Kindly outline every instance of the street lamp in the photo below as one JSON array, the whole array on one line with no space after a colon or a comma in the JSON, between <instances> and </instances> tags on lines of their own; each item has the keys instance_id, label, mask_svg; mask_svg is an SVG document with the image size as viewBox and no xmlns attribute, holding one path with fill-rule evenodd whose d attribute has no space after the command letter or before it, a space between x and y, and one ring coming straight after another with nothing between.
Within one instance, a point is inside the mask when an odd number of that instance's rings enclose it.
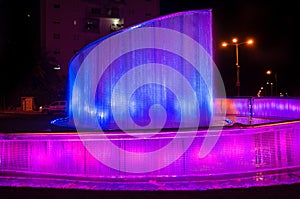
<instances>
[{"instance_id":1,"label":"street lamp","mask_svg":"<svg viewBox=\"0 0 300 199\"><path fill-rule=\"evenodd\" d=\"M240 81L239 68L240 68L239 64L239 60L238 55L239 55L238 51L238 47L241 45L245 44L250 45L252 45L254 41L251 39L248 40L243 42L238 42L237 38L233 38L232 43L223 42L222 45L224 47L228 47L226 46L231 45L235 46L236 56L236 64L237 74L236 72L237 76L236 82L237 92L237 96L240 96Z\"/></svg>"},{"instance_id":2,"label":"street lamp","mask_svg":"<svg viewBox=\"0 0 300 199\"><path fill-rule=\"evenodd\" d=\"M277 80L277 74L275 71L274 75L275 85L275 96L277 96L278 83ZM274 72L271 70L267 70L266 73L268 76L272 74ZM271 89L274 89L272 88L273 84L271 82ZM273 94L272 92L271 95Z\"/></svg>"}]
</instances>

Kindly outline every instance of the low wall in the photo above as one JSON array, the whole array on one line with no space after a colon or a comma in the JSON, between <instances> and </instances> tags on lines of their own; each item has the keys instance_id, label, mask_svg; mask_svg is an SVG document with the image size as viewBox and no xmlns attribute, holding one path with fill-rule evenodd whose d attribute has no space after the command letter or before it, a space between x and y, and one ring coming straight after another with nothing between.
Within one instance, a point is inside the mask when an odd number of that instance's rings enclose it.
<instances>
[{"instance_id":1,"label":"low wall","mask_svg":"<svg viewBox=\"0 0 300 199\"><path fill-rule=\"evenodd\" d=\"M300 168L300 120L295 120L264 125L243 127L227 127L221 130L220 135L216 130L210 129L210 135L206 130L188 131L183 133L173 132L162 132L157 136L149 137L143 136L129 137L122 132L114 132L114 134L72 133L22 133L0 134L0 176L16 176L20 175L30 177L32 174L62 178L84 178L137 179L145 178L195 176L204 176L208 177L229 174L245 174L294 168ZM285 99L242 98L221 100L217 103L228 103L228 114L246 115L250 113L257 117L281 117L293 119L299 118L299 99ZM200 156L200 151L206 138L219 136L211 151L204 156ZM110 150L112 146L116 147L120 150ZM157 167L156 169L146 169ZM191 140L191 144L187 145Z\"/></svg>"},{"instance_id":2,"label":"low wall","mask_svg":"<svg viewBox=\"0 0 300 199\"><path fill-rule=\"evenodd\" d=\"M282 97L274 98L252 97L245 97L241 98L230 98L222 99L218 98L216 103L217 107L222 107L226 107L226 113L229 115L245 116L249 116L261 118L296 119L300 119L300 98L294 98ZM216 112L219 108L215 108Z\"/></svg>"},{"instance_id":3,"label":"low wall","mask_svg":"<svg viewBox=\"0 0 300 199\"><path fill-rule=\"evenodd\" d=\"M77 133L53 134L8 134L0 135L0 174L16 176L26 174L28 178L33 174L62 178L106 178L115 179L134 178L143 178L198 176L211 176L229 174L240 174L298 167L300 168L300 122L292 122L278 123L271 125L264 125L257 127L223 129L222 133L212 150L204 157L199 157L200 149L206 136L204 131L198 131L194 138L189 131L174 139L174 132L166 132L158 138L130 139L121 134L111 135L109 141L107 135L101 134L86 134L86 139L81 139ZM108 141L119 147L119 151L115 152L106 146ZM182 155L169 164L170 158L182 152ZM159 168L152 171L146 171L148 167L155 167L159 164ZM184 148L189 139L193 139L192 143L188 148ZM162 150L152 154L166 145L170 146L167 150ZM149 159L144 156L146 154L153 157ZM176 144L170 142L177 138ZM108 161L114 167L107 165Z\"/></svg>"}]
</instances>

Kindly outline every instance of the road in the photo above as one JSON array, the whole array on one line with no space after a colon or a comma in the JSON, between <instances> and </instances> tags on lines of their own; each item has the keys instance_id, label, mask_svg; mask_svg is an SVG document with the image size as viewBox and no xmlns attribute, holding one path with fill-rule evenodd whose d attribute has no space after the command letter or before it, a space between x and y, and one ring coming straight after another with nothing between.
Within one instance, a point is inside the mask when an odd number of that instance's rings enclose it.
<instances>
[{"instance_id":1,"label":"road","mask_svg":"<svg viewBox=\"0 0 300 199\"><path fill-rule=\"evenodd\" d=\"M54 119L66 117L65 115L43 115L39 113L28 113L8 112L0 112L0 133L8 133L37 132L48 132L71 131L71 129L60 127L55 126L50 123Z\"/></svg>"}]
</instances>

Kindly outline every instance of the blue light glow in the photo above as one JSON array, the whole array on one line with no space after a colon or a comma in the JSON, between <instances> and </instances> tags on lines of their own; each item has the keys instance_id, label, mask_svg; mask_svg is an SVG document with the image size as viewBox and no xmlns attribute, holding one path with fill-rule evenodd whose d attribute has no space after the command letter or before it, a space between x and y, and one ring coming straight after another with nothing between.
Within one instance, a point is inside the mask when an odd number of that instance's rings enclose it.
<instances>
[{"instance_id":1,"label":"blue light glow","mask_svg":"<svg viewBox=\"0 0 300 199\"><path fill-rule=\"evenodd\" d=\"M201 10L178 13L154 19L107 36L92 43L80 51L70 62L70 102L69 114L70 118L75 115L78 121L77 125L94 129L99 125L102 130L135 129L156 129L209 126L213 115L213 100L215 89L213 89L213 75L214 71L212 57L212 25L211 10ZM97 118L97 122L92 122L93 118Z\"/></svg>"}]
</instances>

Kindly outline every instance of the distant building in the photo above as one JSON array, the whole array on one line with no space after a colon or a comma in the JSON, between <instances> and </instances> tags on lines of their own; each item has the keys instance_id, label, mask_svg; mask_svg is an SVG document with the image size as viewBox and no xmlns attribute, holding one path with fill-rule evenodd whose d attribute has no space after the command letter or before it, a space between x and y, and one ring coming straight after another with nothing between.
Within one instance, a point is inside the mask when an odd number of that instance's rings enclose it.
<instances>
[{"instance_id":1,"label":"distant building","mask_svg":"<svg viewBox=\"0 0 300 199\"><path fill-rule=\"evenodd\" d=\"M81 49L93 41L120 29L134 25L160 16L160 0L41 0L41 47L47 51L50 57L54 58L53 67L58 70L61 76L68 76L68 64L71 58Z\"/></svg>"}]
</instances>

